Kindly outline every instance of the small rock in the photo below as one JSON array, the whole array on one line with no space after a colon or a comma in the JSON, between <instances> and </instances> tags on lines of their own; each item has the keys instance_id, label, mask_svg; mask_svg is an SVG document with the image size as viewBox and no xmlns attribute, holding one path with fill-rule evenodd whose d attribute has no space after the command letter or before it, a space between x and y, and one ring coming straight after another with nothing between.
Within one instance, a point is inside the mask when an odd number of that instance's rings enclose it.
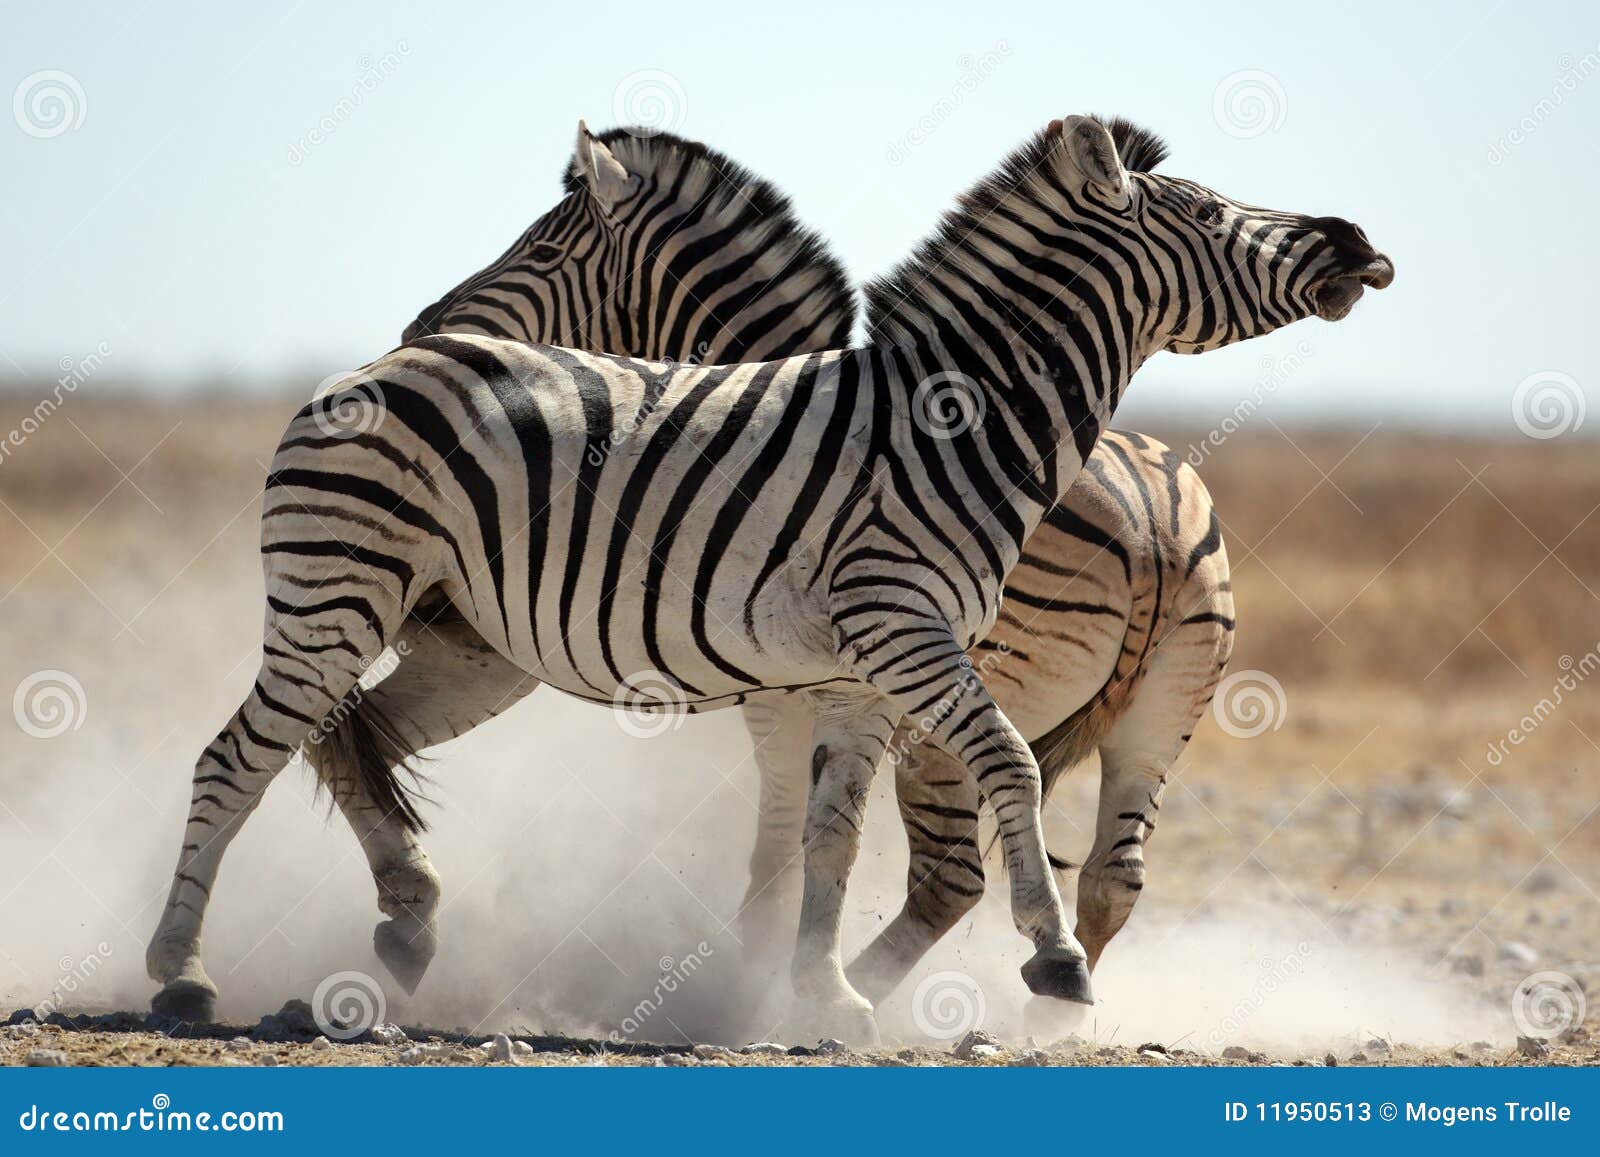
<instances>
[{"instance_id":1,"label":"small rock","mask_svg":"<svg viewBox=\"0 0 1600 1157\"><path fill-rule=\"evenodd\" d=\"M1473 1052L1479 1053L1493 1050L1494 1046L1488 1041L1479 1040L1473 1042L1471 1046Z\"/></svg>"},{"instance_id":2,"label":"small rock","mask_svg":"<svg viewBox=\"0 0 1600 1157\"><path fill-rule=\"evenodd\" d=\"M1580 1044L1588 1041L1590 1037L1588 1029L1582 1025L1577 1025L1561 1032L1558 1038L1563 1045L1571 1045Z\"/></svg>"},{"instance_id":3,"label":"small rock","mask_svg":"<svg viewBox=\"0 0 1600 1157\"><path fill-rule=\"evenodd\" d=\"M975 1044L969 1051L968 1055L965 1059L970 1059L975 1061L991 1059L1000 1056L1003 1051L1002 1047L986 1044Z\"/></svg>"},{"instance_id":4,"label":"small rock","mask_svg":"<svg viewBox=\"0 0 1600 1157\"><path fill-rule=\"evenodd\" d=\"M225 1047L231 1051L246 1051L252 1047L252 1043L248 1037L241 1036L232 1039L228 1041Z\"/></svg>"},{"instance_id":5,"label":"small rock","mask_svg":"<svg viewBox=\"0 0 1600 1157\"><path fill-rule=\"evenodd\" d=\"M313 1051L324 1052L332 1049L333 1043L325 1036L319 1034L311 1043L311 1047Z\"/></svg>"},{"instance_id":6,"label":"small rock","mask_svg":"<svg viewBox=\"0 0 1600 1157\"><path fill-rule=\"evenodd\" d=\"M512 1042L507 1034L496 1034L490 1043L490 1056L493 1061L499 1063L514 1063L514 1052Z\"/></svg>"},{"instance_id":7,"label":"small rock","mask_svg":"<svg viewBox=\"0 0 1600 1157\"><path fill-rule=\"evenodd\" d=\"M38 1035L40 1030L37 1024L32 1022L23 1022L5 1027L6 1035L12 1039L25 1039Z\"/></svg>"},{"instance_id":8,"label":"small rock","mask_svg":"<svg viewBox=\"0 0 1600 1157\"><path fill-rule=\"evenodd\" d=\"M1263 1052L1257 1051L1252 1051L1247 1055L1250 1062L1258 1064L1265 1063L1268 1059L1267 1055Z\"/></svg>"},{"instance_id":9,"label":"small rock","mask_svg":"<svg viewBox=\"0 0 1600 1157\"><path fill-rule=\"evenodd\" d=\"M1539 954L1530 946L1522 942L1513 940L1502 943L1499 949L1499 956L1502 960L1517 964L1530 966L1538 962Z\"/></svg>"},{"instance_id":10,"label":"small rock","mask_svg":"<svg viewBox=\"0 0 1600 1157\"><path fill-rule=\"evenodd\" d=\"M902 1048L896 1053L896 1057L900 1060L907 1062L913 1061L917 1059L917 1055L915 1050L911 1048Z\"/></svg>"},{"instance_id":11,"label":"small rock","mask_svg":"<svg viewBox=\"0 0 1600 1157\"><path fill-rule=\"evenodd\" d=\"M399 1054L398 1061L402 1064L412 1065L421 1063L426 1060L443 1054L444 1050L443 1045L430 1044L417 1044L405 1049Z\"/></svg>"},{"instance_id":12,"label":"small rock","mask_svg":"<svg viewBox=\"0 0 1600 1157\"><path fill-rule=\"evenodd\" d=\"M1534 871L1523 883L1524 890L1534 894L1541 894L1556 890L1561 884L1560 878L1553 870L1546 866L1542 866Z\"/></svg>"},{"instance_id":13,"label":"small rock","mask_svg":"<svg viewBox=\"0 0 1600 1157\"><path fill-rule=\"evenodd\" d=\"M1249 1050L1237 1045L1230 1045L1223 1050L1222 1055L1223 1059L1238 1060L1250 1060L1250 1055Z\"/></svg>"},{"instance_id":14,"label":"small rock","mask_svg":"<svg viewBox=\"0 0 1600 1157\"><path fill-rule=\"evenodd\" d=\"M528 1042L519 1040L513 1042L513 1049L514 1055L518 1058L531 1058L534 1054L534 1049Z\"/></svg>"},{"instance_id":15,"label":"small rock","mask_svg":"<svg viewBox=\"0 0 1600 1157\"><path fill-rule=\"evenodd\" d=\"M1029 1048L1022 1052L1015 1063L1020 1066L1031 1067L1043 1067L1048 1065L1049 1061L1048 1053L1041 1049L1035 1048Z\"/></svg>"},{"instance_id":16,"label":"small rock","mask_svg":"<svg viewBox=\"0 0 1600 1157\"><path fill-rule=\"evenodd\" d=\"M1550 1050L1548 1044L1540 1039L1523 1036L1518 1036L1517 1041L1517 1051L1522 1056L1530 1058L1542 1058L1548 1056Z\"/></svg>"},{"instance_id":17,"label":"small rock","mask_svg":"<svg viewBox=\"0 0 1600 1157\"><path fill-rule=\"evenodd\" d=\"M810 1046L798 1045L788 1047L786 1055L792 1057L812 1057L817 1055L816 1049Z\"/></svg>"},{"instance_id":18,"label":"small rock","mask_svg":"<svg viewBox=\"0 0 1600 1157\"><path fill-rule=\"evenodd\" d=\"M779 1043L767 1041L768 1042L755 1042L742 1047L739 1052L744 1055L763 1055L774 1056L787 1054L789 1048Z\"/></svg>"},{"instance_id":19,"label":"small rock","mask_svg":"<svg viewBox=\"0 0 1600 1157\"><path fill-rule=\"evenodd\" d=\"M842 1041L831 1038L818 1041L814 1051L817 1055L828 1056L834 1056L848 1053L849 1049Z\"/></svg>"},{"instance_id":20,"label":"small rock","mask_svg":"<svg viewBox=\"0 0 1600 1157\"><path fill-rule=\"evenodd\" d=\"M1170 1059L1164 1051L1157 1051L1152 1049L1142 1048L1138 1051L1138 1055L1155 1064L1164 1065L1172 1063Z\"/></svg>"},{"instance_id":21,"label":"small rock","mask_svg":"<svg viewBox=\"0 0 1600 1157\"><path fill-rule=\"evenodd\" d=\"M385 1022L374 1027L369 1031L373 1041L379 1045L390 1046L407 1043L409 1039L405 1032L396 1024Z\"/></svg>"},{"instance_id":22,"label":"small rock","mask_svg":"<svg viewBox=\"0 0 1600 1157\"><path fill-rule=\"evenodd\" d=\"M30 1008L18 1008L11 1013L6 1023L11 1026L37 1023L37 1017L34 1010Z\"/></svg>"},{"instance_id":23,"label":"small rock","mask_svg":"<svg viewBox=\"0 0 1600 1157\"><path fill-rule=\"evenodd\" d=\"M968 1032L954 1047L952 1051L954 1056L958 1059L971 1059L973 1055L973 1050L980 1046L987 1046L999 1051L1000 1043L998 1039L980 1029L975 1029Z\"/></svg>"},{"instance_id":24,"label":"small rock","mask_svg":"<svg viewBox=\"0 0 1600 1157\"><path fill-rule=\"evenodd\" d=\"M725 1058L734 1054L732 1050L724 1046L712 1044L698 1044L693 1047L692 1053L701 1060L709 1060L719 1058Z\"/></svg>"},{"instance_id":25,"label":"small rock","mask_svg":"<svg viewBox=\"0 0 1600 1157\"><path fill-rule=\"evenodd\" d=\"M71 1063L66 1053L60 1050L45 1048L37 1048L29 1051L26 1057L25 1064L29 1067L68 1067Z\"/></svg>"},{"instance_id":26,"label":"small rock","mask_svg":"<svg viewBox=\"0 0 1600 1157\"><path fill-rule=\"evenodd\" d=\"M1363 1053L1358 1051L1351 1054L1348 1060L1352 1063L1364 1063L1368 1061L1368 1057Z\"/></svg>"},{"instance_id":27,"label":"small rock","mask_svg":"<svg viewBox=\"0 0 1600 1157\"><path fill-rule=\"evenodd\" d=\"M280 1064L278 1058L275 1054L267 1053L259 1059L259 1064L264 1067L276 1067Z\"/></svg>"},{"instance_id":28,"label":"small rock","mask_svg":"<svg viewBox=\"0 0 1600 1157\"><path fill-rule=\"evenodd\" d=\"M1336 1056L1330 1052L1325 1055L1323 1063L1327 1067L1338 1067L1338 1061Z\"/></svg>"},{"instance_id":29,"label":"small rock","mask_svg":"<svg viewBox=\"0 0 1600 1157\"><path fill-rule=\"evenodd\" d=\"M1391 1045L1386 1041L1381 1038L1373 1038L1366 1042L1364 1048L1368 1051L1381 1054L1389 1054L1392 1050Z\"/></svg>"},{"instance_id":30,"label":"small rock","mask_svg":"<svg viewBox=\"0 0 1600 1157\"><path fill-rule=\"evenodd\" d=\"M694 1058L681 1053L667 1053L657 1057L657 1064L664 1067L689 1067L694 1066L696 1062Z\"/></svg>"},{"instance_id":31,"label":"small rock","mask_svg":"<svg viewBox=\"0 0 1600 1157\"><path fill-rule=\"evenodd\" d=\"M1149 1051L1159 1053L1164 1055L1168 1053L1167 1047L1163 1044L1156 1042L1150 1042L1139 1045L1137 1051L1142 1052Z\"/></svg>"}]
</instances>

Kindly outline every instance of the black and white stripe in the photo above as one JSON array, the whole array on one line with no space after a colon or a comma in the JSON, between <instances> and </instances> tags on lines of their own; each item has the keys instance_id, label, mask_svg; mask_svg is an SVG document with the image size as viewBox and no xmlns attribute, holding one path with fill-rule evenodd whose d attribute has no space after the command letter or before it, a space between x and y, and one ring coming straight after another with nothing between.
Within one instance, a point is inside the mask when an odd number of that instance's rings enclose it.
<instances>
[{"instance_id":1,"label":"black and white stripe","mask_svg":"<svg viewBox=\"0 0 1600 1157\"><path fill-rule=\"evenodd\" d=\"M870 1034L870 1006L845 981L838 953L839 912L869 780L900 716L931 719L930 738L961 758L998 817L1017 924L1038 948L1023 975L1035 992L1087 999L1085 952L1066 928L1041 836L1039 774L1025 741L962 659L996 620L1002 584L1036 524L1066 492L1137 366L1158 348L1210 349L1316 312L1343 315L1364 283L1387 284L1391 267L1348 224L1248 208L1177 180L1124 170L1109 132L1089 117L1054 123L972 194L920 256L873 294L875 341L865 348L744 366L679 367L474 337L426 337L373 363L344 388L306 408L291 424L275 458L262 521L268 612L265 658L254 691L202 758L177 876L148 962L166 988L158 1006L181 1010L215 994L199 963L200 918L228 835L312 729L351 694L363 669L418 609L439 601L526 676L590 699L611 700L642 672L665 679L691 710L731 705L762 691L803 690L816 713L796 988L842 1032ZM969 428L930 434L916 408L918 386L936 375L969 383L983 418ZM367 430L329 430L329 418L358 398L377 399L383 419Z\"/></svg>"}]
</instances>

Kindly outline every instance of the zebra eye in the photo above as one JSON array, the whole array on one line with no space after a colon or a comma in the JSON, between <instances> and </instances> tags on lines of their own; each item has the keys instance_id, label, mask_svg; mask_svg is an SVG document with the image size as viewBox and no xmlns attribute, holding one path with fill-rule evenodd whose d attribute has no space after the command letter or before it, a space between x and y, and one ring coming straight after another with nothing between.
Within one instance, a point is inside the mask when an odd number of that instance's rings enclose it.
<instances>
[{"instance_id":1,"label":"zebra eye","mask_svg":"<svg viewBox=\"0 0 1600 1157\"><path fill-rule=\"evenodd\" d=\"M554 265L564 257L565 253L564 249L557 244L545 242L536 242L530 245L527 256L532 263L542 266Z\"/></svg>"},{"instance_id":2,"label":"zebra eye","mask_svg":"<svg viewBox=\"0 0 1600 1157\"><path fill-rule=\"evenodd\" d=\"M1223 211L1220 201L1212 199L1201 203L1196 210L1196 219L1201 225L1213 226L1221 222Z\"/></svg>"}]
</instances>

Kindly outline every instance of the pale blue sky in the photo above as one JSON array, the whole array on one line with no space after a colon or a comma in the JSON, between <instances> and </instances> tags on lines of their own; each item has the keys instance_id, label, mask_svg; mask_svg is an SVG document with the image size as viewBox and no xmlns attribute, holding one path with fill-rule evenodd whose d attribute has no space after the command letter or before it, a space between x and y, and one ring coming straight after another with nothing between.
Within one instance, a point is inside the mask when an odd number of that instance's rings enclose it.
<instances>
[{"instance_id":1,"label":"pale blue sky","mask_svg":"<svg viewBox=\"0 0 1600 1157\"><path fill-rule=\"evenodd\" d=\"M205 379L241 389L305 386L384 351L419 308L489 258L553 203L578 117L608 127L627 77L653 70L672 104L672 127L724 149L788 190L805 218L830 236L858 279L887 269L925 233L956 193L1049 118L1081 110L1125 114L1162 132L1173 146L1167 169L1258 204L1351 217L1397 262L1398 280L1338 327L1311 320L1260 341L1199 358L1157 357L1136 382L1135 401L1201 412L1229 407L1281 358L1294 363L1271 402L1286 414L1407 415L1442 421L1500 420L1527 375L1557 370L1600 393L1594 326L1600 145L1600 11L1592 4L1235 4L918 3L897 12L874 4L463 4L170 4L5 4L0 83L13 115L0 118L0 378L42 373L107 346L102 380L178 389ZM71 128L27 106L25 80L46 69L67 72ZM1219 85L1264 92L1270 118L1263 127L1218 114Z\"/></svg>"}]
</instances>

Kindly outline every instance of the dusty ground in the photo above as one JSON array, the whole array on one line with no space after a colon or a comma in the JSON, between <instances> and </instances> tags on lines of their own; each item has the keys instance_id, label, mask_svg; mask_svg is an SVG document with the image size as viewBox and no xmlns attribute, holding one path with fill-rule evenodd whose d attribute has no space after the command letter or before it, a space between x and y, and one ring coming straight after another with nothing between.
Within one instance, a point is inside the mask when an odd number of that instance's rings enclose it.
<instances>
[{"instance_id":1,"label":"dusty ground","mask_svg":"<svg viewBox=\"0 0 1600 1157\"><path fill-rule=\"evenodd\" d=\"M207 929L207 962L234 1025L195 1040L135 1028L149 995L141 951L164 898L195 754L235 705L253 675L260 577L254 552L256 500L267 457L294 403L186 407L180 411L75 398L0 460L0 693L43 671L66 672L80 688L69 723L47 739L14 728L0 711L0 1000L7 1009L141 1010L124 1031L0 1029L0 1062L59 1048L77 1063L393 1063L432 1034L439 1051L411 1063L488 1063L478 1044L500 1031L528 1040L537 1051L522 1063L1015 1063L1030 1035L1058 1063L1597 1063L1600 1030L1600 460L1590 443L1428 438L1397 431L1279 431L1268 422L1235 434L1202 465L1225 523L1235 574L1241 633L1231 671L1269 674L1283 690L1269 727L1248 739L1226 733L1209 718L1185 758L1149 853L1150 881L1139 909L1096 973L1101 1005L1069 1029L1032 1023L1014 969L1024 954L994 894L912 983L952 974L978 993L983 1025L1007 1046L975 1062L953 1061L956 1039L910 991L881 1008L886 1047L825 1057L685 1054L685 1038L736 1045L781 1034L782 1018L729 979L737 974L736 909L754 820L754 775L735 719L694 720L672 736L642 742L620 735L605 714L541 696L443 752L432 768L439 805L427 846L446 881L445 948L414 999L388 988L386 1018L434 1030L407 1030L412 1042L390 1045L226 1044L342 969L384 977L371 953L372 889L353 840L326 821L303 780L289 775L274 790L231 852ZM889 807L875 801L862 865L853 881L847 949L859 948L900 894L904 855ZM1052 802L1052 846L1072 858L1088 845L1095 787L1093 768L1081 770ZM668 966L696 953L713 963L638 1030L621 1030ZM31 402L0 402L0 432L20 428ZM1517 1051L1529 1023L1553 1044L1542 1059ZM664 1051L607 1040L611 1034L679 1043ZM1201 431L1149 429L1179 448Z\"/></svg>"}]
</instances>

